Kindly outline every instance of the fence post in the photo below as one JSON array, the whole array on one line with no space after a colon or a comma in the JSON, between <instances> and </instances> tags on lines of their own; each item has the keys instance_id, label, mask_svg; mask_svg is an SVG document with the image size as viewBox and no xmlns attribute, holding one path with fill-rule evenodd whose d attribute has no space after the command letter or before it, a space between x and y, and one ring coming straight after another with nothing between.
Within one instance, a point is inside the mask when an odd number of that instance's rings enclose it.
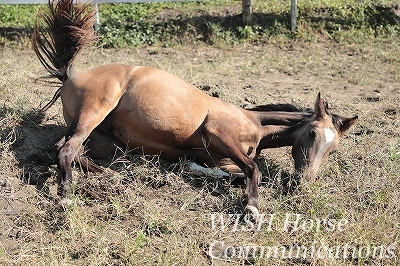
<instances>
[{"instance_id":1,"label":"fence post","mask_svg":"<svg viewBox=\"0 0 400 266\"><path fill-rule=\"evenodd\" d=\"M295 32L297 24L296 18L297 16L297 0L291 0L291 31L294 32Z\"/></svg>"},{"instance_id":2,"label":"fence post","mask_svg":"<svg viewBox=\"0 0 400 266\"><path fill-rule=\"evenodd\" d=\"M253 0L242 0L242 21L243 25L248 25L252 24L253 14Z\"/></svg>"},{"instance_id":3,"label":"fence post","mask_svg":"<svg viewBox=\"0 0 400 266\"><path fill-rule=\"evenodd\" d=\"M94 15L96 16L95 19L94 28L96 32L99 30L100 18L99 8L99 4L96 2L93 3L96 14Z\"/></svg>"}]
</instances>

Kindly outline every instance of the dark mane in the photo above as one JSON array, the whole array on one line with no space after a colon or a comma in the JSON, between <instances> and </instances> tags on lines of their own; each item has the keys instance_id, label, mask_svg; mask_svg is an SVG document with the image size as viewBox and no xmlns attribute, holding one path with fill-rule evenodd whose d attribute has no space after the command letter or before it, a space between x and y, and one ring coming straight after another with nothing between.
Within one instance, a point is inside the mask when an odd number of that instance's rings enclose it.
<instances>
[{"instance_id":1,"label":"dark mane","mask_svg":"<svg viewBox=\"0 0 400 266\"><path fill-rule=\"evenodd\" d=\"M280 112L278 111L285 112L302 112L304 117L304 120L299 123L295 124L292 126L292 130L297 130L298 128L303 126L303 123L307 121L307 120L315 115L315 111L313 109L309 108L300 108L294 105L290 104L282 103L284 104L272 104L260 105L250 108L246 108L246 110L262 112ZM330 115L333 124L336 129L336 130L340 131L340 129L343 125L345 122L345 118L339 115L335 114L329 114L328 110L326 110L328 115Z\"/></svg>"},{"instance_id":2,"label":"dark mane","mask_svg":"<svg viewBox=\"0 0 400 266\"><path fill-rule=\"evenodd\" d=\"M266 112L270 111L274 111L293 112L302 112L307 113L314 114L314 110L313 110L309 108L300 108L294 105L285 103L283 104L272 104L260 105L250 108L249 108L246 110L255 111Z\"/></svg>"}]
</instances>

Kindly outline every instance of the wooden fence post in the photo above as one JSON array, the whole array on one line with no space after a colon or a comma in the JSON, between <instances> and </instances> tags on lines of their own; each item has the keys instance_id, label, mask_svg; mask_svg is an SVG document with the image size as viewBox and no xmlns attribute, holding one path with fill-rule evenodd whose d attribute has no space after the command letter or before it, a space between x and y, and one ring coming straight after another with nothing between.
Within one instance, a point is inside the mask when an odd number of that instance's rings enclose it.
<instances>
[{"instance_id":1,"label":"wooden fence post","mask_svg":"<svg viewBox=\"0 0 400 266\"><path fill-rule=\"evenodd\" d=\"M242 0L242 21L243 25L250 25L252 24L253 16L253 0Z\"/></svg>"},{"instance_id":2,"label":"wooden fence post","mask_svg":"<svg viewBox=\"0 0 400 266\"><path fill-rule=\"evenodd\" d=\"M291 31L294 32L296 31L297 23L297 0L291 0Z\"/></svg>"}]
</instances>

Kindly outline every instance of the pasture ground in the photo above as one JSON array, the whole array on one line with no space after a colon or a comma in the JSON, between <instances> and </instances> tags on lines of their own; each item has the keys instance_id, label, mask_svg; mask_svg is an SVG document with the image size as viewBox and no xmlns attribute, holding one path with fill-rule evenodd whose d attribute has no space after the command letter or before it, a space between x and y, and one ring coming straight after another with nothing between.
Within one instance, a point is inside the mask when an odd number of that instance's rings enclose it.
<instances>
[{"instance_id":1,"label":"pasture ground","mask_svg":"<svg viewBox=\"0 0 400 266\"><path fill-rule=\"evenodd\" d=\"M258 162L264 177L260 190L260 213L274 215L271 230L265 224L258 230L250 230L250 224L241 221L236 231L232 222L223 230L215 220L217 227L213 228L212 218L224 217L227 221L230 214L240 213L243 209L240 203L243 187L205 177L191 176L182 169L182 162L167 162L156 157L147 157L124 151L98 163L115 171L104 175L85 173L76 164L74 171L76 197L71 207L63 210L56 202L56 176L53 147L66 130L59 101L43 115L37 115L33 110L50 100L56 88L34 80L45 73L31 49L0 48L0 265L246 265L399 265L400 259L400 52L398 39L370 39L362 43L345 44L332 41L322 36L311 41L280 41L255 45L243 43L222 47L200 44L165 47L158 45L124 49L87 49L76 61L77 70L114 62L157 67L172 72L214 95L239 106L250 107L257 104L274 103L291 103L303 107L311 107L318 92L328 100L332 111L346 116L359 115L359 123L344 136L339 148L321 168L318 180L314 184L306 180L291 194L284 194L280 180L284 173L294 171L289 148L266 150ZM286 218L293 219L299 213L301 228L284 228ZM244 255L248 246L258 246L254 257ZM331 225L315 226L322 219L329 219ZM299 256L289 248L303 247ZM339 251L329 257L329 250ZM268 247L274 248L267 258ZM211 258L211 254L225 258ZM339 228L341 220L345 226Z\"/></svg>"}]
</instances>

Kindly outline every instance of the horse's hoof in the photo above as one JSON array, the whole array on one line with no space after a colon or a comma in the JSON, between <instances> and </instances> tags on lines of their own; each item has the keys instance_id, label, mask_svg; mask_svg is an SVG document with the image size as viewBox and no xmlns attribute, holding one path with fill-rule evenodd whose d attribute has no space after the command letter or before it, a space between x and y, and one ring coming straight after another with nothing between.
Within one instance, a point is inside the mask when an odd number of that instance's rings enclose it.
<instances>
[{"instance_id":1,"label":"horse's hoof","mask_svg":"<svg viewBox=\"0 0 400 266\"><path fill-rule=\"evenodd\" d=\"M255 222L259 221L260 214L257 208L253 206L247 205L245 209L245 211L246 215L251 216L252 220L256 221Z\"/></svg>"},{"instance_id":2,"label":"horse's hoof","mask_svg":"<svg viewBox=\"0 0 400 266\"><path fill-rule=\"evenodd\" d=\"M65 197L61 199L59 203L63 208L68 208L68 207L73 205L73 201L70 199L66 197Z\"/></svg>"}]
</instances>

